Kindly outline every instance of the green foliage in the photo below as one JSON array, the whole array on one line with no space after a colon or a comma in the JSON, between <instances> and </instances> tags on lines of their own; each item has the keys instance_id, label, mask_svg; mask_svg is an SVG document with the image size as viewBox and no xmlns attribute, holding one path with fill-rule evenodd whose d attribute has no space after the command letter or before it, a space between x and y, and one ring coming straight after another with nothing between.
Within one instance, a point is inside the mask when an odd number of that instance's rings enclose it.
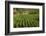
<instances>
[{"instance_id":1,"label":"green foliage","mask_svg":"<svg viewBox=\"0 0 46 36\"><path fill-rule=\"evenodd\" d=\"M16 12L19 13L21 12L21 14L17 15L19 14L17 14L13 16L13 20L14 28L17 27L39 27L39 10L37 9L30 9L32 10L28 9L15 9L19 11ZM25 13L29 13L28 14L24 14L23 16L23 12ZM24 12L27 11L29 12Z\"/></svg>"},{"instance_id":2,"label":"green foliage","mask_svg":"<svg viewBox=\"0 0 46 36\"><path fill-rule=\"evenodd\" d=\"M38 19L38 14L33 14L29 15L19 15L15 17L14 15L13 19L14 17L14 27L38 27L39 25L39 19L38 21L39 17Z\"/></svg>"}]
</instances>

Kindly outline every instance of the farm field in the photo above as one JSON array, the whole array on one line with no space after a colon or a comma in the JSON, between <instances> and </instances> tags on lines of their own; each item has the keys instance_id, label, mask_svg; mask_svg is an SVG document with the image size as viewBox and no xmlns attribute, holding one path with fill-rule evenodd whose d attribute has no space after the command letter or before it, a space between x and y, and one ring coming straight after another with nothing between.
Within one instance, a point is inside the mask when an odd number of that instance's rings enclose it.
<instances>
[{"instance_id":1,"label":"farm field","mask_svg":"<svg viewBox=\"0 0 46 36\"><path fill-rule=\"evenodd\" d=\"M20 8L14 8L13 11L14 9L13 18L13 22L14 28L27 27L39 27L39 9L32 9Z\"/></svg>"}]
</instances>

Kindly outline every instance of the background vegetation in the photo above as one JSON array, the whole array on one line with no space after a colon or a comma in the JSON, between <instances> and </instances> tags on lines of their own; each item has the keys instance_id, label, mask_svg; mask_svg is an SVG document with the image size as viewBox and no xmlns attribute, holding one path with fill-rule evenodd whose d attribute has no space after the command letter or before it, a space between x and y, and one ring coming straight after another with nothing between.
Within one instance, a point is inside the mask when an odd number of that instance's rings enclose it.
<instances>
[{"instance_id":1,"label":"background vegetation","mask_svg":"<svg viewBox=\"0 0 46 36\"><path fill-rule=\"evenodd\" d=\"M14 28L19 27L39 27L39 9L34 9L22 8L13 8L13 22Z\"/></svg>"}]
</instances>

